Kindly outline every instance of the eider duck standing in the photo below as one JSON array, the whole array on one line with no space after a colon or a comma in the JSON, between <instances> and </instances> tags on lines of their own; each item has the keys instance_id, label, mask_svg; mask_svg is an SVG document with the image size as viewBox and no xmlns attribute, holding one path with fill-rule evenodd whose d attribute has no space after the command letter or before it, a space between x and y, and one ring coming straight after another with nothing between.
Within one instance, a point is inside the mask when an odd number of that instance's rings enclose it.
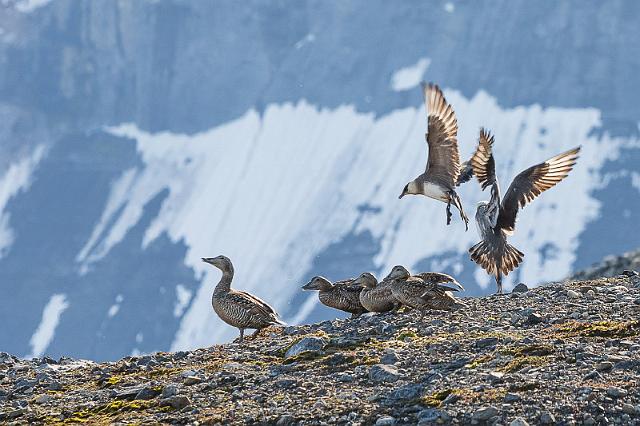
<instances>
[{"instance_id":1,"label":"eider duck standing","mask_svg":"<svg viewBox=\"0 0 640 426\"><path fill-rule=\"evenodd\" d=\"M531 167L518 174L511 184L502 200L501 199L498 181L495 174L495 163L492 151L494 137L484 129L481 128L478 147L471 161L474 172L483 190L491 185L491 197L489 202L479 202L476 213L476 220L481 241L469 249L473 261L480 265L491 275L495 276L497 287L497 293L502 294L502 278L517 267L522 262L524 254L513 246L507 243L507 237L513 234L518 211L544 191L554 186L566 177L576 163L580 147L569 150Z\"/></svg>"},{"instance_id":2,"label":"eider duck standing","mask_svg":"<svg viewBox=\"0 0 640 426\"><path fill-rule=\"evenodd\" d=\"M226 323L240 330L240 337L239 341L242 343L245 329L256 329L255 336L259 333L261 329L274 325L284 325L286 324L278 319L278 315L272 307L260 299L246 292L235 290L230 288L234 273L234 269L230 259L221 255L214 258L202 258L203 261L216 267L222 271L222 277L215 289L212 298L212 302L213 308L217 315Z\"/></svg>"},{"instance_id":3,"label":"eider duck standing","mask_svg":"<svg viewBox=\"0 0 640 426\"><path fill-rule=\"evenodd\" d=\"M379 283L373 274L366 272L360 275L354 282L354 284L362 284L364 287L359 296L360 302L364 308L371 312L377 312L379 313L393 311L397 310L401 305L392 295L390 286L384 281Z\"/></svg>"},{"instance_id":4,"label":"eider duck standing","mask_svg":"<svg viewBox=\"0 0 640 426\"><path fill-rule=\"evenodd\" d=\"M421 312L420 320L427 310L451 310L463 306L454 297L452 291L463 291L464 289L454 278L444 273L429 272L425 272L407 278L403 280L396 280L391 287L393 296L403 304Z\"/></svg>"},{"instance_id":5,"label":"eider duck standing","mask_svg":"<svg viewBox=\"0 0 640 426\"><path fill-rule=\"evenodd\" d=\"M428 115L428 130L426 136L428 147L428 160L425 172L406 185L399 197L410 194L416 195L420 194L447 203L447 226L451 221L451 203L456 207L465 223L465 227L468 231L468 219L463 209L461 201L455 190L457 185L470 178L469 170L465 172L460 162L457 140L457 132L458 128L456 116L451 106L447 102L442 92L438 86L433 84L426 85L422 84ZM462 171L463 177L459 177Z\"/></svg>"},{"instance_id":6,"label":"eider duck standing","mask_svg":"<svg viewBox=\"0 0 640 426\"><path fill-rule=\"evenodd\" d=\"M304 290L318 290L319 301L326 306L346 312L351 313L351 318L355 318L368 311L361 304L359 297L363 287L362 285L354 284L354 279L338 281L332 284L329 280L321 276L316 276L308 283L301 288Z\"/></svg>"}]
</instances>

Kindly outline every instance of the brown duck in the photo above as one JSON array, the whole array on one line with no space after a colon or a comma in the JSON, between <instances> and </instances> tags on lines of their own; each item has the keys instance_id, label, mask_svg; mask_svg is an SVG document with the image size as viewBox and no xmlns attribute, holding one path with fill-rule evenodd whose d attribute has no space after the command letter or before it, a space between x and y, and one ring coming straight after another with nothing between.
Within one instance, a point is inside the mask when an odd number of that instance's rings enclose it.
<instances>
[{"instance_id":1,"label":"brown duck","mask_svg":"<svg viewBox=\"0 0 640 426\"><path fill-rule=\"evenodd\" d=\"M276 311L264 301L246 292L235 290L230 288L234 273L234 269L230 259L225 256L221 255L214 258L202 258L203 261L216 267L222 271L222 277L215 289L212 298L212 306L217 315L226 323L240 330L240 337L239 341L242 342L245 329L256 329L255 336L259 333L261 329L274 325L284 325L285 323L279 320Z\"/></svg>"},{"instance_id":2,"label":"brown duck","mask_svg":"<svg viewBox=\"0 0 640 426\"><path fill-rule=\"evenodd\" d=\"M332 284L329 280L321 276L316 276L308 283L301 288L304 290L315 290L319 291L319 301L326 306L350 313L353 319L368 311L362 305L359 298L360 293L363 289L363 285L354 284L354 279L338 281Z\"/></svg>"},{"instance_id":3,"label":"brown duck","mask_svg":"<svg viewBox=\"0 0 640 426\"><path fill-rule=\"evenodd\" d=\"M424 272L410 277L406 268L402 274L408 278L395 280L391 285L392 295L403 304L421 312L421 319L427 310L452 310L463 306L452 294L453 291L465 290L454 278L446 274L433 272Z\"/></svg>"},{"instance_id":4,"label":"brown duck","mask_svg":"<svg viewBox=\"0 0 640 426\"><path fill-rule=\"evenodd\" d=\"M384 312L395 311L400 308L401 304L393 297L390 286L391 280L391 274L381 282L379 283L374 275L368 272L364 272L353 282L364 286L359 297L362 306L369 311L374 312Z\"/></svg>"}]
</instances>

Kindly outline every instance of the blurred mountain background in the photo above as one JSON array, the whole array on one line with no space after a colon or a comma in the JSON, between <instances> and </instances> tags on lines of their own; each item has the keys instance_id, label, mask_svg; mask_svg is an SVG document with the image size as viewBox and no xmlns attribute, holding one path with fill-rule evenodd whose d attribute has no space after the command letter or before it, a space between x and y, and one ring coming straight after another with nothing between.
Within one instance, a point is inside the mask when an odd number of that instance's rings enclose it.
<instances>
[{"instance_id":1,"label":"blurred mountain background","mask_svg":"<svg viewBox=\"0 0 640 426\"><path fill-rule=\"evenodd\" d=\"M504 188L520 170L576 145L584 146L579 163L568 179L523 210L512 243L527 254L523 266L508 277L508 287L522 281L529 285L558 280L607 256L637 248L640 207L640 3L633 1L577 1L554 2L506 1L334 1L139 1L5 0L0 5L0 348L20 356L65 355L106 361L131 354L206 346L235 337L236 330L221 323L210 309L210 295L221 274L199 259L224 253L235 262L235 285L270 301L290 324L333 318L340 314L318 305L316 296L298 289L316 273L337 280L370 271L382 277L397 262L417 270L436 270L454 274L472 296L494 292L493 281L469 260L466 250L479 239L473 227L466 233L457 215L447 228L444 205L422 197L397 198L406 182L424 170L426 117L419 84L422 79L439 83L458 115L460 152L465 159L472 154L481 124L496 134L497 172ZM459 191L471 219L478 201L489 198L473 181Z\"/></svg>"}]
</instances>

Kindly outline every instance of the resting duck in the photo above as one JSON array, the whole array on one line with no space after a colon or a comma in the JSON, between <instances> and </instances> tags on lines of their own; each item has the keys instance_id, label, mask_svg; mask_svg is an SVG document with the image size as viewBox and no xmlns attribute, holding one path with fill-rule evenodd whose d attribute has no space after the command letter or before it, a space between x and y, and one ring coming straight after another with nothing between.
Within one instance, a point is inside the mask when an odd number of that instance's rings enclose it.
<instances>
[{"instance_id":1,"label":"resting duck","mask_svg":"<svg viewBox=\"0 0 640 426\"><path fill-rule=\"evenodd\" d=\"M396 311L401 305L392 295L388 280L386 279L379 283L374 275L368 272L364 272L354 282L354 284L360 284L364 286L359 297L362 306L369 311L374 312L383 312Z\"/></svg>"},{"instance_id":2,"label":"resting duck","mask_svg":"<svg viewBox=\"0 0 640 426\"><path fill-rule=\"evenodd\" d=\"M213 293L212 300L212 306L217 315L225 322L230 325L239 329L240 333L239 341L242 343L245 329L256 329L254 336L258 334L261 329L274 325L285 325L285 323L278 319L278 315L276 311L264 301L246 292L235 290L230 288L234 273L234 269L230 259L225 256L221 255L213 258L202 258L203 261L216 267L222 271L222 276Z\"/></svg>"},{"instance_id":3,"label":"resting duck","mask_svg":"<svg viewBox=\"0 0 640 426\"><path fill-rule=\"evenodd\" d=\"M363 285L354 284L354 279L338 281L332 284L329 280L321 276L316 276L308 283L301 288L304 290L317 290L320 302L326 306L346 312L351 313L351 318L355 318L368 311L361 304L359 297L363 289Z\"/></svg>"},{"instance_id":4,"label":"resting duck","mask_svg":"<svg viewBox=\"0 0 640 426\"><path fill-rule=\"evenodd\" d=\"M405 268L405 272L400 275L408 278L395 280L391 285L392 294L397 300L403 304L420 311L422 319L426 310L432 309L439 310L451 310L463 306L452 294L453 291L464 291L464 288L452 277L446 274L433 272L426 272L410 276Z\"/></svg>"}]
</instances>

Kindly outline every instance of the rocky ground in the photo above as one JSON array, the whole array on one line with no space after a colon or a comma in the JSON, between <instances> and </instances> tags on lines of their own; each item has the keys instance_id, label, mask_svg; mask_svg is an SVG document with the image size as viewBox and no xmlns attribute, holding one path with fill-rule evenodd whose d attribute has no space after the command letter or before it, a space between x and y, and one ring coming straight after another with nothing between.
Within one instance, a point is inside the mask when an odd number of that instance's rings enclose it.
<instances>
[{"instance_id":1,"label":"rocky ground","mask_svg":"<svg viewBox=\"0 0 640 426\"><path fill-rule=\"evenodd\" d=\"M552 284L519 293L464 300L468 307L454 313L436 312L419 322L417 313L375 315L302 326L268 330L255 339L188 352L164 353L128 358L110 364L64 359L23 360L0 353L0 423L177 424L376 424L489 424L512 425L541 424L640 424L640 275L629 272L616 277Z\"/></svg>"},{"instance_id":2,"label":"rocky ground","mask_svg":"<svg viewBox=\"0 0 640 426\"><path fill-rule=\"evenodd\" d=\"M617 256L609 256L603 259L602 262L595 264L588 268L573 275L572 279L593 279L599 277L611 277L619 274L626 270L633 270L640 271L640 250L636 250Z\"/></svg>"}]
</instances>

